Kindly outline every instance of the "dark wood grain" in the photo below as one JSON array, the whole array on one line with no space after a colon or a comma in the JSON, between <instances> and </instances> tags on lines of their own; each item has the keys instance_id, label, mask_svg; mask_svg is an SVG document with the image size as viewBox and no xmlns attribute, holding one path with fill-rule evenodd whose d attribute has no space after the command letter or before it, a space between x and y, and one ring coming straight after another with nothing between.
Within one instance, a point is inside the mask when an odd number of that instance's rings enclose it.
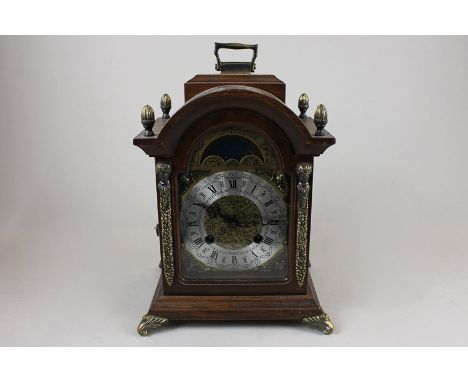
<instances>
[{"instance_id":1,"label":"dark wood grain","mask_svg":"<svg viewBox=\"0 0 468 382\"><path fill-rule=\"evenodd\" d=\"M163 292L161 280L158 284L148 314L164 317L170 320L298 320L306 317L319 315L323 313L316 295L312 281L309 277L306 293L301 295L273 295L203 296L168 295Z\"/></svg>"},{"instance_id":2,"label":"dark wood grain","mask_svg":"<svg viewBox=\"0 0 468 382\"><path fill-rule=\"evenodd\" d=\"M217 86L226 85L234 85L239 84L263 90L270 93L278 98L283 102L285 102L285 83L272 75L243 75L229 74L227 75L215 74L213 75L197 75L185 83L184 87L185 93L185 100L186 102L198 94L206 90Z\"/></svg>"}]
</instances>

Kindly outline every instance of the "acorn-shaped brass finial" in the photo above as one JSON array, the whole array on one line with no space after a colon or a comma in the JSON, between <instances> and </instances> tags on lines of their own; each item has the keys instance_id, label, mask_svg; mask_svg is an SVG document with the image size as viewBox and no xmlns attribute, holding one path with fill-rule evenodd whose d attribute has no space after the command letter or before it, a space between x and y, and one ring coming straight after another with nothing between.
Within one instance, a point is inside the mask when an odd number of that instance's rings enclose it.
<instances>
[{"instance_id":1,"label":"acorn-shaped brass finial","mask_svg":"<svg viewBox=\"0 0 468 382\"><path fill-rule=\"evenodd\" d=\"M171 99L169 95L167 94L163 94L162 98L161 96L160 106L163 113L162 118L165 119L169 119L170 117L169 113L171 109Z\"/></svg>"},{"instance_id":2,"label":"acorn-shaped brass finial","mask_svg":"<svg viewBox=\"0 0 468 382\"><path fill-rule=\"evenodd\" d=\"M308 94L302 93L304 94L301 94L298 100L298 107L300 111L300 113L299 118L303 119L307 118L306 112L309 107L309 99L307 95Z\"/></svg>"},{"instance_id":3,"label":"acorn-shaped brass finial","mask_svg":"<svg viewBox=\"0 0 468 382\"><path fill-rule=\"evenodd\" d=\"M154 125L155 121L155 116L153 108L149 105L145 105L142 110L141 115L141 122L145 130L144 136L154 136L152 129Z\"/></svg>"},{"instance_id":4,"label":"acorn-shaped brass finial","mask_svg":"<svg viewBox=\"0 0 468 382\"><path fill-rule=\"evenodd\" d=\"M328 116L326 107L322 104L319 104L315 112L314 117L314 122L317 128L317 130L315 134L317 136L324 136L325 134L323 131L328 121Z\"/></svg>"}]
</instances>

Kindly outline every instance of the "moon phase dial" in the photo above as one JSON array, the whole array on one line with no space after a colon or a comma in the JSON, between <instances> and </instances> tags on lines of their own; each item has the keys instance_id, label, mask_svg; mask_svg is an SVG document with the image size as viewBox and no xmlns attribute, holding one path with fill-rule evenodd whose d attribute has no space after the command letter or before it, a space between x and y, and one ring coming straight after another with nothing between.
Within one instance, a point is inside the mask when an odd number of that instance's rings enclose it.
<instances>
[{"instance_id":1,"label":"moon phase dial","mask_svg":"<svg viewBox=\"0 0 468 382\"><path fill-rule=\"evenodd\" d=\"M259 176L248 172L240 171L223 171L211 175L199 181L185 194L181 210L181 232L185 251L207 267L216 270L232 272L242 272L260 268L272 259L277 258L279 253L286 254L287 220L287 209L280 191L266 180Z\"/></svg>"}]
</instances>

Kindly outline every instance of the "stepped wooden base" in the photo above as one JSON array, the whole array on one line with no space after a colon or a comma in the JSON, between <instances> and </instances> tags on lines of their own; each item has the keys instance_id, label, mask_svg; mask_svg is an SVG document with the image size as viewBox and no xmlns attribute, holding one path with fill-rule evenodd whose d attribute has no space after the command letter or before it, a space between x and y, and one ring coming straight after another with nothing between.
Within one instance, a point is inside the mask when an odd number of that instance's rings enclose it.
<instances>
[{"instance_id":1,"label":"stepped wooden base","mask_svg":"<svg viewBox=\"0 0 468 382\"><path fill-rule=\"evenodd\" d=\"M245 296L209 296L167 295L163 293L161 278L158 283L148 314L144 316L138 328L138 333L142 335L148 335L149 331L166 325L171 321L179 321L193 320L202 321L227 320L300 320L319 329L325 334L330 334L333 330L333 323L320 307L312 281L309 276L307 294L301 295L267 295Z\"/></svg>"}]
</instances>

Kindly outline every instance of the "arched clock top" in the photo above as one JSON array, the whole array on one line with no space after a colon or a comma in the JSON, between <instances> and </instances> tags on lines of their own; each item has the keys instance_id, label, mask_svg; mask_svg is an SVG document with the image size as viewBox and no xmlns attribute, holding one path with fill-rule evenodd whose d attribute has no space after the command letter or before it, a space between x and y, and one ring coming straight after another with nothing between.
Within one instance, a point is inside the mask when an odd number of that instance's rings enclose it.
<instances>
[{"instance_id":1,"label":"arched clock top","mask_svg":"<svg viewBox=\"0 0 468 382\"><path fill-rule=\"evenodd\" d=\"M153 129L155 136L145 136L143 131L134 140L134 144L139 147L148 155L163 158L172 158L181 139L187 130L191 128L196 121L203 117L220 110L238 110L249 111L269 119L273 124L277 126L290 142L295 156L302 158L317 156L323 153L327 148L335 143L335 138L324 129L322 135L315 135L317 129L312 118L300 118L279 99L266 91L248 86L240 85L224 85L211 88L200 93L189 100L169 119L158 118Z\"/></svg>"}]
</instances>

